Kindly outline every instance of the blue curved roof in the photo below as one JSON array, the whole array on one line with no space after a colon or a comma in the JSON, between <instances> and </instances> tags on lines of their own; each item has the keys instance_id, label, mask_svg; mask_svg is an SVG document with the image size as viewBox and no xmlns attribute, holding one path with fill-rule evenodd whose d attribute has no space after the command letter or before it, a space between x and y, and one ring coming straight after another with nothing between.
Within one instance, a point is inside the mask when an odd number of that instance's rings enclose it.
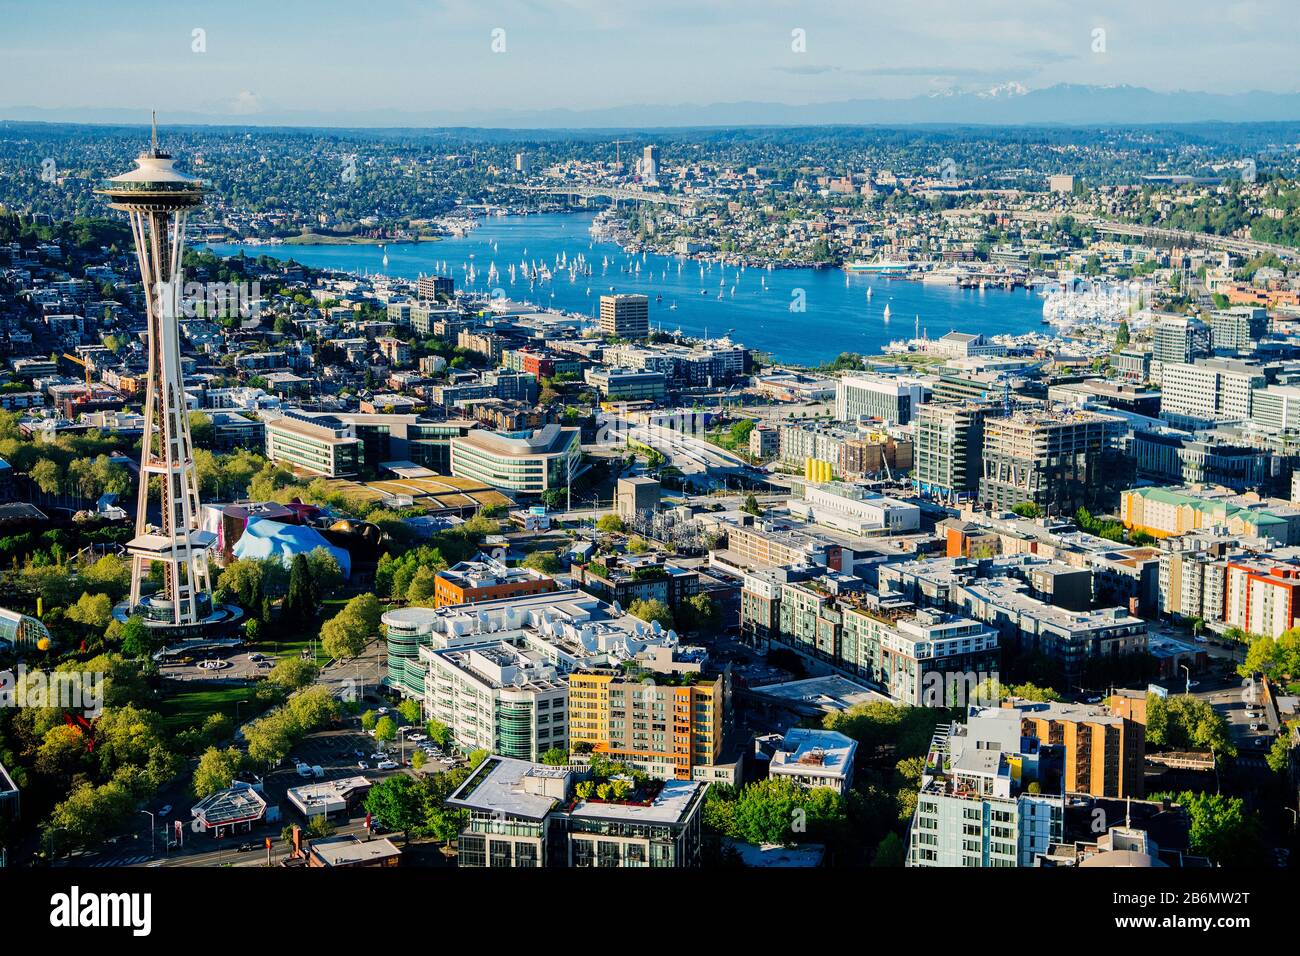
<instances>
[{"instance_id":1,"label":"blue curved roof","mask_svg":"<svg viewBox=\"0 0 1300 956\"><path fill-rule=\"evenodd\" d=\"M244 532L231 550L235 558L252 558L263 559L275 556L287 567L296 555L308 553L319 547L325 548L334 556L345 579L350 576L350 556L348 552L331 544L313 528L300 525L294 525L263 518L250 518Z\"/></svg>"}]
</instances>

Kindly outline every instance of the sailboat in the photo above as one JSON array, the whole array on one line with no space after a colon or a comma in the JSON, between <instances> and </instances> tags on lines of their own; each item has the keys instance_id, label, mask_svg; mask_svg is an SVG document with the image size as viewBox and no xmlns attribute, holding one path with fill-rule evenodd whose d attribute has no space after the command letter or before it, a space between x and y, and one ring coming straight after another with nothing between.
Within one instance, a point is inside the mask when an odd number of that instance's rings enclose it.
<instances>
[{"instance_id":1,"label":"sailboat","mask_svg":"<svg viewBox=\"0 0 1300 956\"><path fill-rule=\"evenodd\" d=\"M883 312L883 319L886 324L890 321L891 310L890 307L887 303Z\"/></svg>"},{"instance_id":2,"label":"sailboat","mask_svg":"<svg viewBox=\"0 0 1300 956\"><path fill-rule=\"evenodd\" d=\"M874 291L869 285L866 293L866 297L869 302L872 297Z\"/></svg>"}]
</instances>

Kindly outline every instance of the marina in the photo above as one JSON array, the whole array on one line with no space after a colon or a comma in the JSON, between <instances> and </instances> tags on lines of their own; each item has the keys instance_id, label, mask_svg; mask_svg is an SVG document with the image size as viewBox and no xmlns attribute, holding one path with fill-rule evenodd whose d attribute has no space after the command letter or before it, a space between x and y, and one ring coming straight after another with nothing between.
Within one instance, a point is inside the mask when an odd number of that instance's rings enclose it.
<instances>
[{"instance_id":1,"label":"marina","mask_svg":"<svg viewBox=\"0 0 1300 956\"><path fill-rule=\"evenodd\" d=\"M786 363L818 366L845 351L877 355L898 336L897 323L904 322L937 337L955 329L1014 335L1043 332L1043 299L1032 290L918 281L865 272L821 268L770 268L624 250L598 226L593 235L591 213L487 217L471 231L435 242L374 247L318 245L249 246L219 243L208 247L218 254L268 255L323 269L415 279L421 275L442 274L455 278L456 288L594 317L601 293L640 293L649 296L652 329L695 337L715 336L728 329L735 340Z\"/></svg>"}]
</instances>

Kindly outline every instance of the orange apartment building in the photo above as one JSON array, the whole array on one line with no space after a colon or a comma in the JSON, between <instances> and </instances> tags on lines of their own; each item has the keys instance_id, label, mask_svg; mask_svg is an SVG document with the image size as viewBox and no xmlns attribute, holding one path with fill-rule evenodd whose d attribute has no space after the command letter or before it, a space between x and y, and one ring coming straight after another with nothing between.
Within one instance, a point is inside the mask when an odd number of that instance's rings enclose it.
<instances>
[{"instance_id":1,"label":"orange apartment building","mask_svg":"<svg viewBox=\"0 0 1300 956\"><path fill-rule=\"evenodd\" d=\"M1131 718L1110 713L1098 706L1054 703L1034 703L1018 701L1006 704L1021 710L1022 734L1036 738L1043 744L1063 747L1064 751L1064 788L1066 792L1117 798L1144 797L1145 725Z\"/></svg>"},{"instance_id":2,"label":"orange apartment building","mask_svg":"<svg viewBox=\"0 0 1300 956\"><path fill-rule=\"evenodd\" d=\"M547 593L558 590L558 584L553 578L529 568L510 568L496 561L465 561L437 573L435 584L435 607L453 606L491 600Z\"/></svg>"},{"instance_id":3,"label":"orange apartment building","mask_svg":"<svg viewBox=\"0 0 1300 956\"><path fill-rule=\"evenodd\" d=\"M695 766L715 764L723 748L724 699L721 676L709 682L692 672L653 675L654 683L644 683L640 675L629 675L618 669L598 668L569 674L569 745L590 744L593 751L638 767L660 779L691 780Z\"/></svg>"}]
</instances>

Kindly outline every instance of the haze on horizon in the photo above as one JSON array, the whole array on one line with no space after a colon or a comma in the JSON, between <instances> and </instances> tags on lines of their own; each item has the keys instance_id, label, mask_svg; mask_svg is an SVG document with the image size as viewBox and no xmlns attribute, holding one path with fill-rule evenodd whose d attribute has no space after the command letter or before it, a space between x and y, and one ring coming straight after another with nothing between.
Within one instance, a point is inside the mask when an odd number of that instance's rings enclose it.
<instances>
[{"instance_id":1,"label":"haze on horizon","mask_svg":"<svg viewBox=\"0 0 1300 956\"><path fill-rule=\"evenodd\" d=\"M79 111L136 110L248 118L286 112L318 115L323 123L364 110L449 111L589 110L748 101L797 105L859 99L900 99L951 92L1011 92L1063 84L1143 87L1158 91L1293 93L1300 89L1300 20L1289 0L1102 2L1085 9L1066 0L1017 3L957 0L882 3L825 0L808 9L772 0L659 1L653 4L614 4L607 0L533 0L354 3L340 0L278 0L274 3L132 2L129 15L110 20L98 0L33 5L23 0L0 0L0 117L18 108L58 111L74 121Z\"/></svg>"}]
</instances>

